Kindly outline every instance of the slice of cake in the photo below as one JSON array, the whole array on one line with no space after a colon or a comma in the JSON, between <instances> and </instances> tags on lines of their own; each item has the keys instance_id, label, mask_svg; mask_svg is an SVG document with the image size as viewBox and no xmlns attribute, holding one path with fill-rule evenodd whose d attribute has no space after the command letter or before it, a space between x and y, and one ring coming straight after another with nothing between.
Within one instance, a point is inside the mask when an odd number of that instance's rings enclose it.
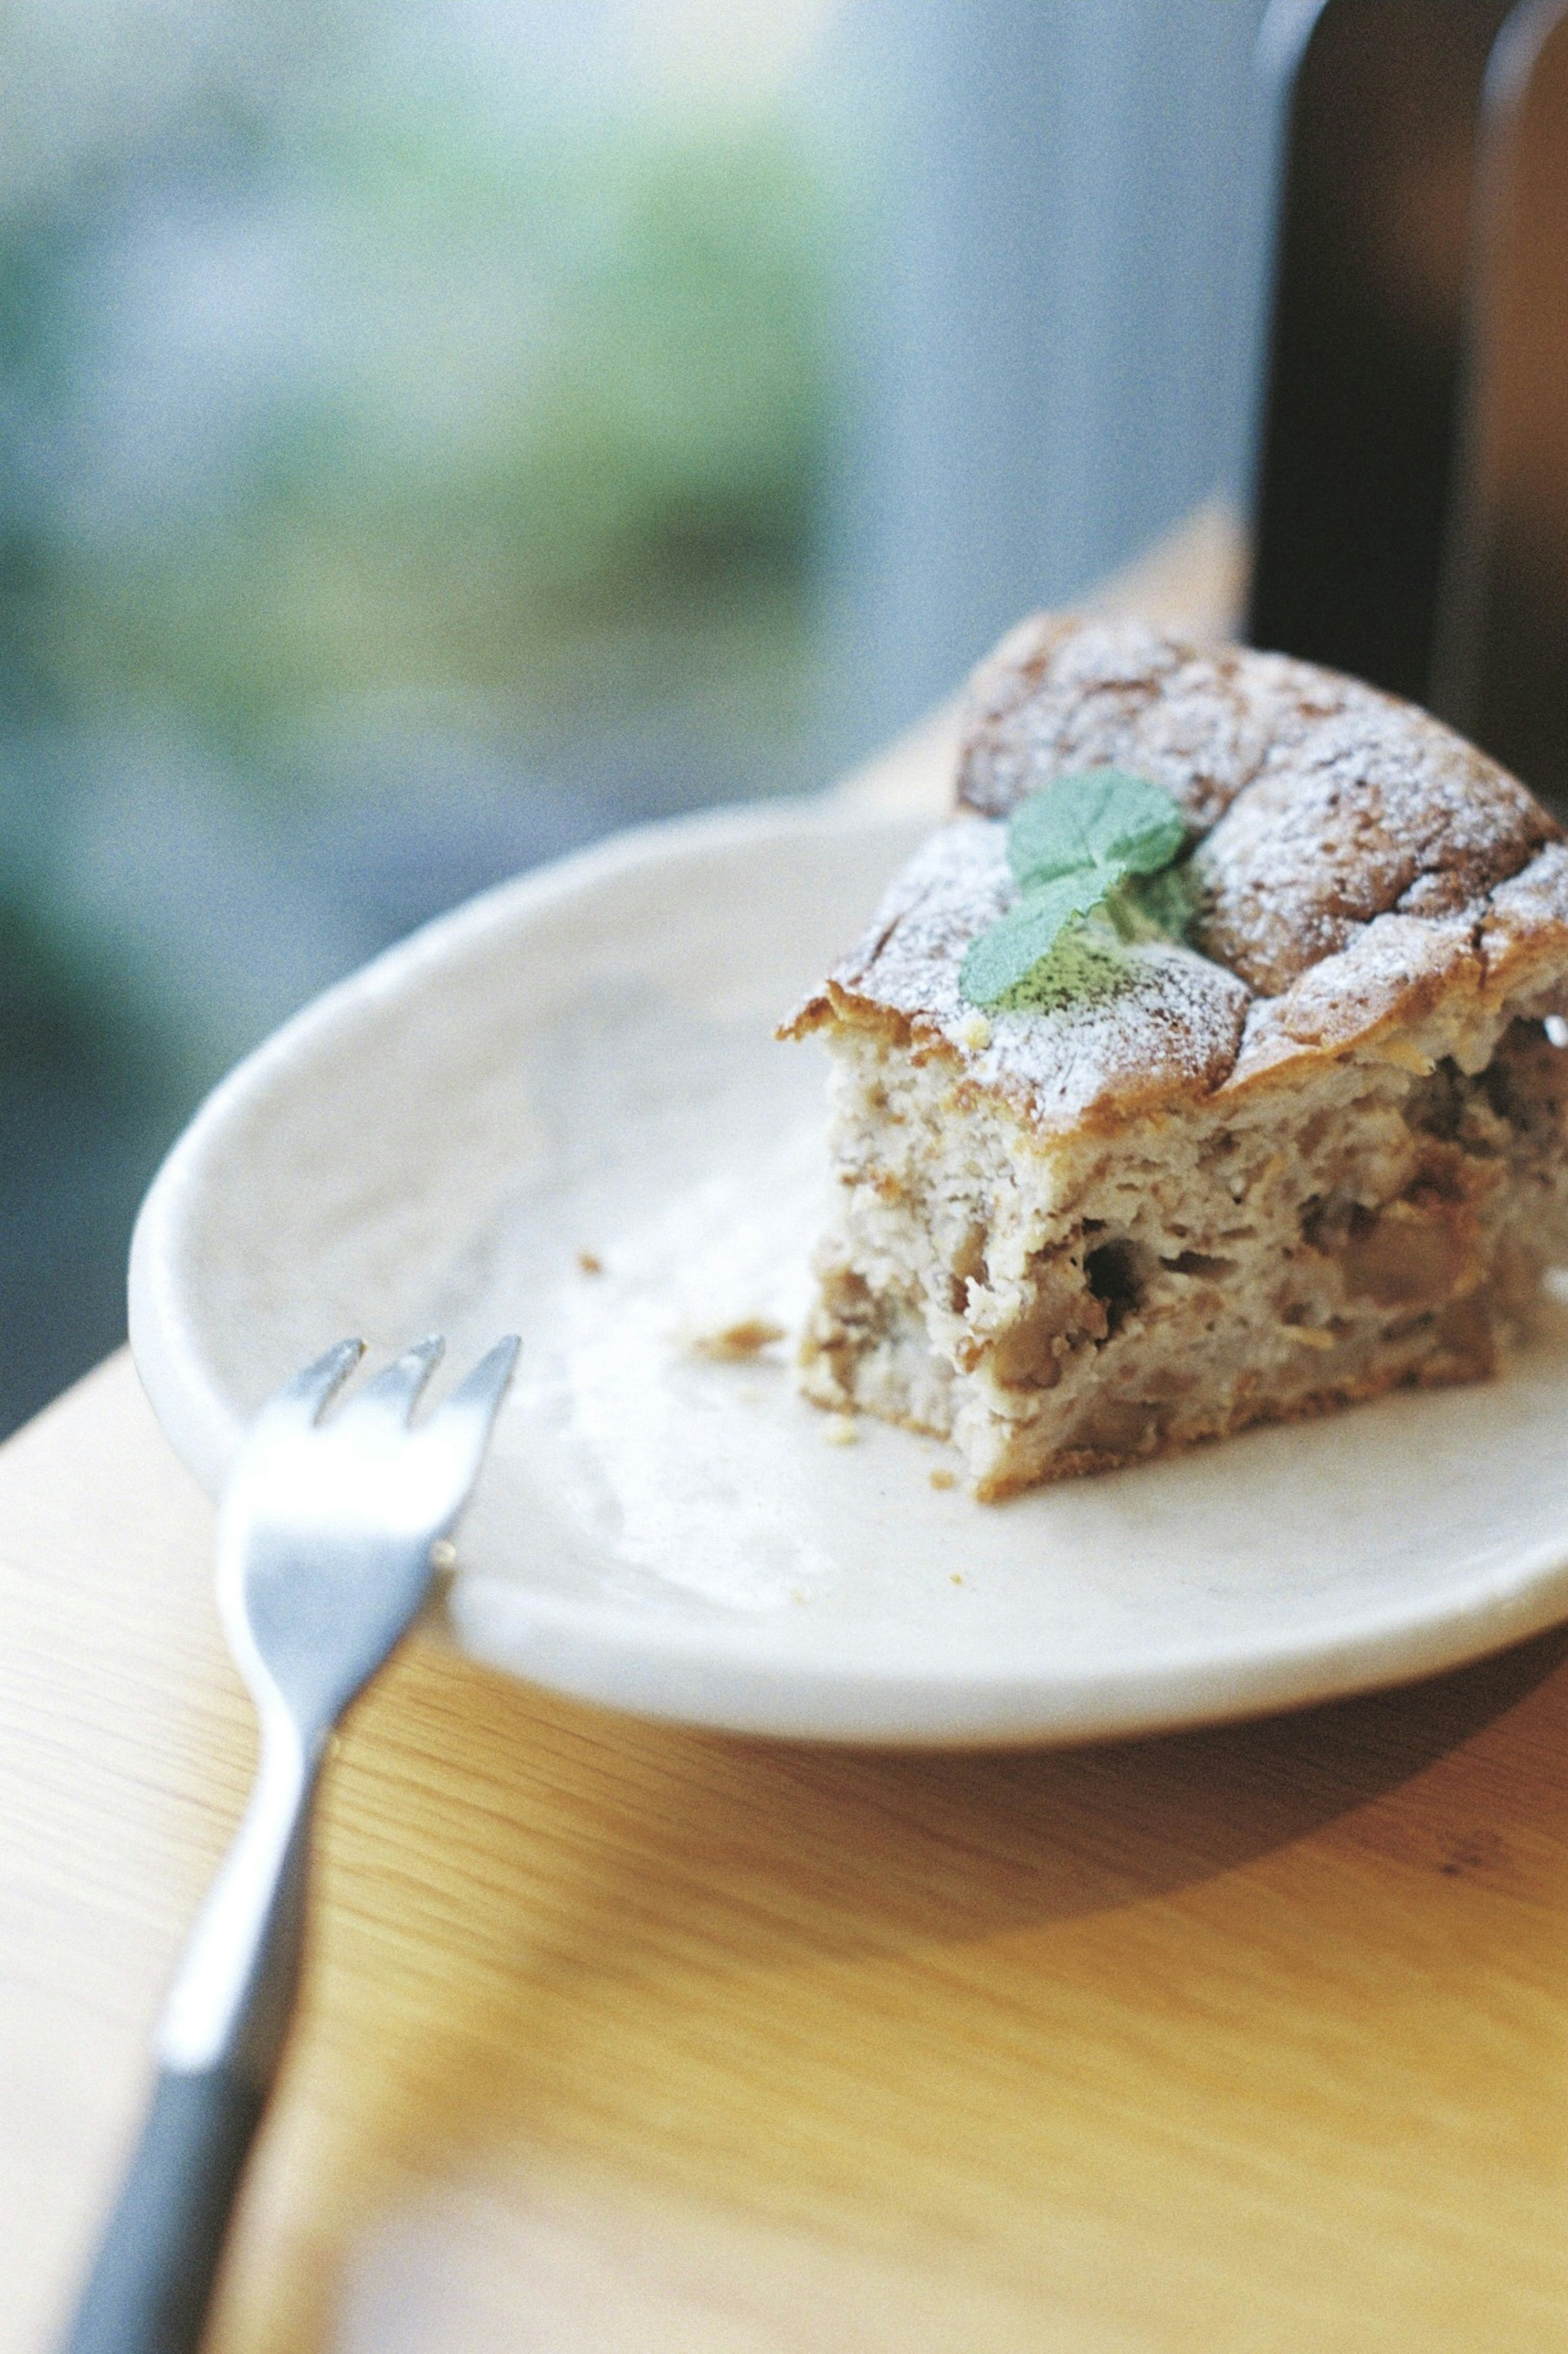
<instances>
[{"instance_id":1,"label":"slice of cake","mask_svg":"<svg viewBox=\"0 0 1568 2354\"><path fill-rule=\"evenodd\" d=\"M1041 617L1022 626L976 675L959 779L959 810L894 883L869 932L780 1034L821 1035L832 1053L831 1143L839 1187L802 1357L809 1396L953 1437L983 1499L1389 1390L1482 1377L1568 1244L1568 853L1556 822L1513 778L1425 714L1342 677L1241 647L1201 650L1146 626Z\"/></svg>"}]
</instances>

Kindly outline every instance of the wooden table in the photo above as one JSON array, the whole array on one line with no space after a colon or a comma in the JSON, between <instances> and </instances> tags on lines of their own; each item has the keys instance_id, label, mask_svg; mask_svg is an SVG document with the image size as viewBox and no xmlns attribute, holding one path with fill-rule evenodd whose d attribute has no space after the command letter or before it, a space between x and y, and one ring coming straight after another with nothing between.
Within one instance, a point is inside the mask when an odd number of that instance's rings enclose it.
<instances>
[{"instance_id":1,"label":"wooden table","mask_svg":"<svg viewBox=\"0 0 1568 2354\"><path fill-rule=\"evenodd\" d=\"M353 1719L329 1777L304 2009L242 2207L212 2345L236 2354L991 2354L1547 2349L1568 2329L1568 1637L1559 1634L1424 1686L1255 1725L1065 1754L902 1757L727 1739L614 1719L525 1690L417 1640ZM209 1510L160 1438L126 1359L116 1357L0 1453L0 2354L43 2349L59 2322L143 2094L146 2036L176 1945L242 1801L253 1734L209 1605Z\"/></svg>"}]
</instances>

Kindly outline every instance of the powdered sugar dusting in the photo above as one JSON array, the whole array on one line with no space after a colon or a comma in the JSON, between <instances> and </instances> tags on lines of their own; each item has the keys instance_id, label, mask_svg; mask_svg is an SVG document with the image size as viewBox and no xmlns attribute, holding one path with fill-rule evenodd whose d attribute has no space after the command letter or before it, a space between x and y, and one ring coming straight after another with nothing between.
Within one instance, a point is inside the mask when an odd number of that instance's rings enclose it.
<instances>
[{"instance_id":1,"label":"powdered sugar dusting","mask_svg":"<svg viewBox=\"0 0 1568 2354\"><path fill-rule=\"evenodd\" d=\"M1346 949L1359 927L1388 913L1446 918L1472 907L1560 834L1555 822L1511 775L1424 712L1357 682L1288 658L1241 647L1202 648L1143 622L1040 615L1019 626L975 675L959 781L959 801L996 817L1077 767L1124 764L1164 785L1179 801L1198 841L1192 868L1205 895L1197 944L1265 995L1278 995L1312 965Z\"/></svg>"},{"instance_id":2,"label":"powdered sugar dusting","mask_svg":"<svg viewBox=\"0 0 1568 2354\"><path fill-rule=\"evenodd\" d=\"M1242 1052L1230 1083L1238 1086L1301 1053L1330 1051L1351 1044L1394 1019L1412 1019L1457 989L1478 995L1484 967L1472 944L1473 925L1464 920L1433 921L1394 914L1380 917L1358 931L1346 949L1314 965L1282 996L1255 1001L1248 1014Z\"/></svg>"},{"instance_id":3,"label":"powdered sugar dusting","mask_svg":"<svg viewBox=\"0 0 1568 2354\"><path fill-rule=\"evenodd\" d=\"M1204 1094L1313 1053L1344 1051L1372 1031L1424 1014L1442 994L1557 985L1568 965L1568 849L1554 821L1508 772L1417 708L1308 663L1241 647L1202 648L1143 622L1039 615L1018 626L975 674L959 779L959 805L974 811L934 837L890 890L872 931L800 1020L883 1009L942 1039L979 1079L1019 1099L1046 1127L1111 1111L1127 1118L1179 1094ZM966 947L1013 901L1001 820L1023 798L1075 769L1120 764L1165 786L1189 820L1200 906L1192 952L1158 944L1130 952L1126 987L1055 1011L999 1015L982 1051L958 982Z\"/></svg>"},{"instance_id":4,"label":"powdered sugar dusting","mask_svg":"<svg viewBox=\"0 0 1568 2354\"><path fill-rule=\"evenodd\" d=\"M1493 891L1478 938L1486 965L1489 985L1494 994L1557 976L1556 970L1568 965L1568 843L1550 843L1526 868Z\"/></svg>"},{"instance_id":5,"label":"powdered sugar dusting","mask_svg":"<svg viewBox=\"0 0 1568 2354\"><path fill-rule=\"evenodd\" d=\"M1124 950L1126 981L1113 991L1046 1013L996 1011L980 1031L959 985L963 956L971 940L1012 904L1017 892L1006 858L1005 827L1000 823L966 817L938 832L916 854L891 890L867 938L831 975L835 991L906 1017L925 1034L938 1034L976 1081L1012 1098L1042 1128L1068 1128L1113 1104L1124 1115L1133 1097L1143 1106L1184 1094L1207 1095L1219 1086L1235 1061L1250 995L1244 983L1209 960L1171 944L1146 942Z\"/></svg>"},{"instance_id":6,"label":"powdered sugar dusting","mask_svg":"<svg viewBox=\"0 0 1568 2354\"><path fill-rule=\"evenodd\" d=\"M1320 720L1278 749L1194 854L1193 872L1204 894L1201 944L1266 995L1278 994L1320 960L1340 954L1360 926L1393 912L1418 917L1446 917L1476 907L1489 887L1517 872L1556 831L1552 821L1511 776L1426 715L1385 698L1369 697L1365 707Z\"/></svg>"},{"instance_id":7,"label":"powdered sugar dusting","mask_svg":"<svg viewBox=\"0 0 1568 2354\"><path fill-rule=\"evenodd\" d=\"M1042 615L1019 626L975 675L959 783L959 801L991 816L1005 816L1024 795L1076 769L1103 764L1126 766L1166 787L1197 832L1211 827L1257 774L1271 751L1320 716L1360 705L1372 691L1286 657L1230 646L1202 650L1144 623L1125 620L1078 622L1071 617Z\"/></svg>"}]
</instances>

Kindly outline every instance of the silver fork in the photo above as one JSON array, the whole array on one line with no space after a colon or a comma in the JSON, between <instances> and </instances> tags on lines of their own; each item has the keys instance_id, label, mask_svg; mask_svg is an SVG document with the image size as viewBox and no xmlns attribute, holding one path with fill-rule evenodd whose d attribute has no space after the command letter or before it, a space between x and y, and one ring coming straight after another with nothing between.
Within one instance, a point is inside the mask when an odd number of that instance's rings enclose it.
<instances>
[{"instance_id":1,"label":"silver fork","mask_svg":"<svg viewBox=\"0 0 1568 2354\"><path fill-rule=\"evenodd\" d=\"M444 1346L436 1337L410 1348L327 1423L320 1418L363 1354L363 1342L346 1340L308 1366L263 1407L245 1437L219 1509L216 1590L227 1636L260 1719L260 1761L249 1808L183 1955L157 2032L158 2077L144 2126L65 2348L65 2354L188 2354L199 2342L231 2204L276 2069L297 1986L311 1818L321 1766L337 1722L405 1633L430 1589L434 1548L450 1534L471 1491L519 1344L511 1335L488 1352L449 1398L418 1426L410 1418Z\"/></svg>"}]
</instances>

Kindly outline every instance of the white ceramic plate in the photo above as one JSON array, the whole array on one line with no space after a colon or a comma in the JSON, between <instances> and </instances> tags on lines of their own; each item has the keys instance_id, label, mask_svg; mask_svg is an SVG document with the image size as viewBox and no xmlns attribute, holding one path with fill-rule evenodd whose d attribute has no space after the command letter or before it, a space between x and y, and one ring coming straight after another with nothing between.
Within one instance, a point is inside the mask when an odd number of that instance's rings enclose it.
<instances>
[{"instance_id":1,"label":"white ceramic plate","mask_svg":"<svg viewBox=\"0 0 1568 2354\"><path fill-rule=\"evenodd\" d=\"M1568 1534L1562 1442L1568 1395L1568 1316L1493 1385L1388 1401L988 1508L930 1483L946 1449L863 1421L855 1445L832 1445L833 1423L797 1399L782 1347L738 1364L705 1359L693 1340L740 1319L795 1320L823 1185L821 1051L774 1043L772 1024L858 928L917 829L822 803L721 814L629 836L475 901L384 957L307 1010L230 1076L175 1149L145 1204L132 1254L131 1332L143 1378L176 1448L216 1490L246 1416L286 1373L346 1331L382 1350L441 1328L459 1368L505 1328L524 1335L522 1363L462 1537L451 1617L470 1650L528 1679L609 1703L717 1727L885 1743L1054 1742L1191 1723L1322 1698L1448 1666L1568 1616Z\"/></svg>"}]
</instances>

